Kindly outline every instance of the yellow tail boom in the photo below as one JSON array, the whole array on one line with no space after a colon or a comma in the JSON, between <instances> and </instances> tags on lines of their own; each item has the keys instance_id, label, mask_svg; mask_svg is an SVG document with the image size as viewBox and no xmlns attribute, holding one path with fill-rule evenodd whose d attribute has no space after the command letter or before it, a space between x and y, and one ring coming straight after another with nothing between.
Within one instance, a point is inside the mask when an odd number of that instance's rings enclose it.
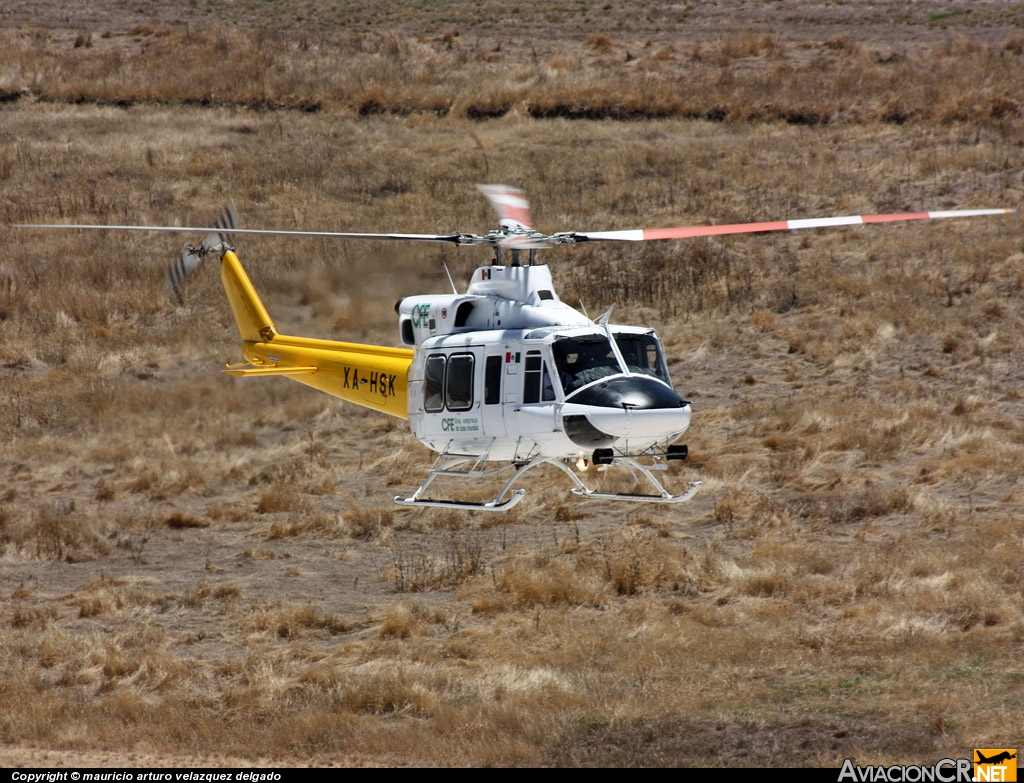
<instances>
[{"instance_id":1,"label":"yellow tail boom","mask_svg":"<svg viewBox=\"0 0 1024 783\"><path fill-rule=\"evenodd\" d=\"M401 418L407 418L407 379L413 356L413 350L280 335L277 331L235 253L227 250L222 259L221 276L223 285L240 333L246 364L229 366L225 371L236 376L282 375L351 402Z\"/></svg>"}]
</instances>

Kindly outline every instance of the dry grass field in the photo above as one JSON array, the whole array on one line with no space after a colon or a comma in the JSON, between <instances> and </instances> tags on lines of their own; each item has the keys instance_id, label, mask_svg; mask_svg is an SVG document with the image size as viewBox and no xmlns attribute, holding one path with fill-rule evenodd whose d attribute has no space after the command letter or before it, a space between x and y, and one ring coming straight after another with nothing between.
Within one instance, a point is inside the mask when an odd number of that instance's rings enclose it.
<instances>
[{"instance_id":1,"label":"dry grass field","mask_svg":"<svg viewBox=\"0 0 1024 783\"><path fill-rule=\"evenodd\" d=\"M432 459L402 424L280 379L234 379L219 371L241 357L215 267L202 269L179 304L167 297L162 267L196 236L11 230L15 222L76 222L207 225L232 197L247 227L401 232L486 231L495 221L473 184L502 181L527 190L541 231L634 228L928 209L1018 206L1024 186L1024 10L1014 4L938 0L841 4L795 0L689 3L333 3L194 0L187 3L4 3L0 13L0 589L0 764L753 765L927 764L980 747L1020 746L1024 731L1024 246L1019 215L618 247L605 244L547 251L562 299L659 329L678 390L695 405L688 460L667 479L674 488L700 477L706 486L692 503L675 509L577 500L555 472L534 476L525 500L509 515L400 510L390 498L414 490ZM460 285L482 258L469 249L244 237L236 248L279 327L295 334L398 344L393 302L404 295L448 291L444 262Z\"/></svg>"}]
</instances>

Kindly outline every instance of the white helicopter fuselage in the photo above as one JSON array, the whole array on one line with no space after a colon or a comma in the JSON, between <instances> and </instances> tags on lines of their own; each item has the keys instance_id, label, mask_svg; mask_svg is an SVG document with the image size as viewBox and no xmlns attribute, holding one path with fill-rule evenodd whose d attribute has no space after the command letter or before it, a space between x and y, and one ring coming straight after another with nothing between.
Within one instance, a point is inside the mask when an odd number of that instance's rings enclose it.
<instances>
[{"instance_id":1,"label":"white helicopter fuselage","mask_svg":"<svg viewBox=\"0 0 1024 783\"><path fill-rule=\"evenodd\" d=\"M408 417L413 436L440 454L520 463L539 458L588 459L599 449L621 454L636 454L656 446L666 447L688 428L692 409L672 388L658 337L652 329L595 323L556 297L546 265L492 266L477 269L466 295L418 296L403 299L398 306L403 343L416 347L408 378Z\"/></svg>"}]
</instances>

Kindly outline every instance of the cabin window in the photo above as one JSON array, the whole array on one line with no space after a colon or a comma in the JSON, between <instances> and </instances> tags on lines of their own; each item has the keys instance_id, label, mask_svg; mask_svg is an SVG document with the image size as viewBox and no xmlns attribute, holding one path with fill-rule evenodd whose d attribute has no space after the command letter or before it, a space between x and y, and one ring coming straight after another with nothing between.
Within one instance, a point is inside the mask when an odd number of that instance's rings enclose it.
<instances>
[{"instance_id":1,"label":"cabin window","mask_svg":"<svg viewBox=\"0 0 1024 783\"><path fill-rule=\"evenodd\" d=\"M424 410L428 412L438 412L444 409L444 394L446 357L440 354L428 356L425 364L424 387Z\"/></svg>"},{"instance_id":2,"label":"cabin window","mask_svg":"<svg viewBox=\"0 0 1024 783\"><path fill-rule=\"evenodd\" d=\"M500 401L500 386L502 371L502 357L500 356L487 356L485 364L484 397L484 403L488 405L498 404Z\"/></svg>"},{"instance_id":3,"label":"cabin window","mask_svg":"<svg viewBox=\"0 0 1024 783\"><path fill-rule=\"evenodd\" d=\"M446 386L446 405L449 411L462 411L469 410L473 405L474 355L468 354L452 354L448 359L448 364Z\"/></svg>"},{"instance_id":4,"label":"cabin window","mask_svg":"<svg viewBox=\"0 0 1024 783\"><path fill-rule=\"evenodd\" d=\"M670 379L665 364L659 341L655 334L649 332L644 334L624 333L618 333L614 335L616 343L631 373L644 374L657 377L671 385Z\"/></svg>"}]
</instances>

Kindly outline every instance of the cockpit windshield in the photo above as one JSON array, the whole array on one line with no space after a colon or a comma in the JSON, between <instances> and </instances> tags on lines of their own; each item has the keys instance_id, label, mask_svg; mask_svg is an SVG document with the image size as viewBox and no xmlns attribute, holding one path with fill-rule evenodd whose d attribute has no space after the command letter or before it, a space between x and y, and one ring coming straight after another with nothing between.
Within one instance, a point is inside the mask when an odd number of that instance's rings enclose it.
<instances>
[{"instance_id":1,"label":"cockpit windshield","mask_svg":"<svg viewBox=\"0 0 1024 783\"><path fill-rule=\"evenodd\" d=\"M564 393L568 395L577 389L602 377L621 373L622 371L607 337L603 335L596 334L573 337L565 337L555 340L551 347Z\"/></svg>"},{"instance_id":2,"label":"cockpit windshield","mask_svg":"<svg viewBox=\"0 0 1024 783\"><path fill-rule=\"evenodd\" d=\"M644 374L659 378L672 386L667 370L659 341L653 332L645 333L615 333L614 337L617 345L631 373Z\"/></svg>"},{"instance_id":3,"label":"cockpit windshield","mask_svg":"<svg viewBox=\"0 0 1024 783\"><path fill-rule=\"evenodd\" d=\"M586 385L607 376L620 374L627 370L632 374L653 376L672 387L659 340L654 333L614 332L613 336L618 350L625 362L626 368L621 367L606 334L589 334L556 338L552 345L552 352L565 396Z\"/></svg>"}]
</instances>

